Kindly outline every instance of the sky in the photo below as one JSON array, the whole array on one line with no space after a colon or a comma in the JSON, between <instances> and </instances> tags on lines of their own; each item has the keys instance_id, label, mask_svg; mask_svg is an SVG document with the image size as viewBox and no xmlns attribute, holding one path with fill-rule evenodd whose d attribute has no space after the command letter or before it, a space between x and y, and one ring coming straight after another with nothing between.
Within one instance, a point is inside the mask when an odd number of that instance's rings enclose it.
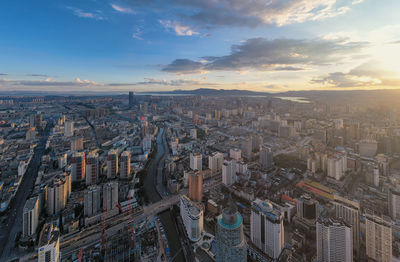
<instances>
[{"instance_id":1,"label":"sky","mask_svg":"<svg viewBox=\"0 0 400 262\"><path fill-rule=\"evenodd\" d=\"M139 92L205 88L230 89L242 89L269 92L278 92L296 90L388 89L400 87L400 2L395 0L164 0L4 0L0 2L0 91L34 91L73 92L88 91L120 92L135 91Z\"/></svg>"}]
</instances>

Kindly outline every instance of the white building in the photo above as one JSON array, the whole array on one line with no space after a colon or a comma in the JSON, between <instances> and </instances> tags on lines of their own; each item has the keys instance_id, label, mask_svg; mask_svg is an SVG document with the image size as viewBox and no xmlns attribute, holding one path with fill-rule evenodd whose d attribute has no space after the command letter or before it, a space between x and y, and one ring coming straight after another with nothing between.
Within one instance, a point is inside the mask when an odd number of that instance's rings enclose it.
<instances>
[{"instance_id":1,"label":"white building","mask_svg":"<svg viewBox=\"0 0 400 262\"><path fill-rule=\"evenodd\" d=\"M222 166L222 182L224 185L229 186L236 182L237 177L236 176L236 165L235 161L232 160L230 161L225 160Z\"/></svg>"},{"instance_id":2,"label":"white building","mask_svg":"<svg viewBox=\"0 0 400 262\"><path fill-rule=\"evenodd\" d=\"M277 259L282 251L284 244L284 230L283 221L284 217L278 209L273 208L273 206L270 202L257 199L252 202L251 211L251 218L250 222L251 232L251 240L254 245L261 250L266 254L273 259Z\"/></svg>"},{"instance_id":3,"label":"white building","mask_svg":"<svg viewBox=\"0 0 400 262\"><path fill-rule=\"evenodd\" d=\"M238 161L242 158L241 153L242 152L241 149L235 148L234 149L230 149L230 155L229 153L230 158L234 159L234 160Z\"/></svg>"},{"instance_id":4,"label":"white building","mask_svg":"<svg viewBox=\"0 0 400 262\"><path fill-rule=\"evenodd\" d=\"M194 129L190 129L190 135L193 139L197 139L197 129L193 128Z\"/></svg>"},{"instance_id":5,"label":"white building","mask_svg":"<svg viewBox=\"0 0 400 262\"><path fill-rule=\"evenodd\" d=\"M353 238L352 227L348 224L341 220L325 219L319 218L316 224L317 257L317 262L353 262Z\"/></svg>"},{"instance_id":6,"label":"white building","mask_svg":"<svg viewBox=\"0 0 400 262\"><path fill-rule=\"evenodd\" d=\"M143 144L143 151L147 152L151 150L152 145L152 141L150 136L148 135L145 137L144 138L142 142Z\"/></svg>"},{"instance_id":7,"label":"white building","mask_svg":"<svg viewBox=\"0 0 400 262\"><path fill-rule=\"evenodd\" d=\"M339 180L344 176L347 170L347 158L346 154L335 154L335 155L328 157L327 164L327 175L332 178Z\"/></svg>"},{"instance_id":8,"label":"white building","mask_svg":"<svg viewBox=\"0 0 400 262\"><path fill-rule=\"evenodd\" d=\"M193 171L198 170L198 171L202 171L202 155L199 153L194 153L196 154L191 153L190 156L190 167Z\"/></svg>"},{"instance_id":9,"label":"white building","mask_svg":"<svg viewBox=\"0 0 400 262\"><path fill-rule=\"evenodd\" d=\"M195 242L199 241L202 235L203 229L203 210L201 206L193 202L186 196L182 194L180 201L180 214L184 224L188 237L191 241Z\"/></svg>"},{"instance_id":10,"label":"white building","mask_svg":"<svg viewBox=\"0 0 400 262\"><path fill-rule=\"evenodd\" d=\"M58 228L53 226L52 224L45 224L40 234L38 246L38 261L41 262L57 262L61 261L60 256L60 232Z\"/></svg>"},{"instance_id":11,"label":"white building","mask_svg":"<svg viewBox=\"0 0 400 262\"><path fill-rule=\"evenodd\" d=\"M66 173L61 173L54 176L54 177L47 186L46 191L47 198L46 205L46 210L48 215L55 215L64 209L71 192L71 175Z\"/></svg>"},{"instance_id":12,"label":"white building","mask_svg":"<svg viewBox=\"0 0 400 262\"><path fill-rule=\"evenodd\" d=\"M74 122L72 121L66 121L64 127L64 133L65 137L72 137L74 134Z\"/></svg>"},{"instance_id":13,"label":"white building","mask_svg":"<svg viewBox=\"0 0 400 262\"><path fill-rule=\"evenodd\" d=\"M209 157L209 169L214 170L212 171L220 170L222 169L223 159L224 161L223 154L219 152L213 152Z\"/></svg>"},{"instance_id":14,"label":"white building","mask_svg":"<svg viewBox=\"0 0 400 262\"><path fill-rule=\"evenodd\" d=\"M31 236L36 233L37 225L38 227L39 211L39 202L38 197L34 197L27 200L24 206L23 213L23 229L22 233L23 237Z\"/></svg>"}]
</instances>

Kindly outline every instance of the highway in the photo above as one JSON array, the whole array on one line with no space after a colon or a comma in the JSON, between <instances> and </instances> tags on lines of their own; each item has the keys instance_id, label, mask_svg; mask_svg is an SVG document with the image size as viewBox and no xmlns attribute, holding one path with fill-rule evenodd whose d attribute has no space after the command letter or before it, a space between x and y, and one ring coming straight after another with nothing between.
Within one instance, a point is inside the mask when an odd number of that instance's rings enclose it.
<instances>
[{"instance_id":1,"label":"highway","mask_svg":"<svg viewBox=\"0 0 400 262\"><path fill-rule=\"evenodd\" d=\"M50 131L53 126L53 123L49 121L48 125L46 126L36 148L33 156L22 181L15 196L13 201L10 204L7 214L8 218L6 223L0 226L0 261L7 261L18 254L13 253L15 241L18 232L22 231L22 214L25 203L30 194L37 176L40 165L41 158L45 149L45 145Z\"/></svg>"}]
</instances>

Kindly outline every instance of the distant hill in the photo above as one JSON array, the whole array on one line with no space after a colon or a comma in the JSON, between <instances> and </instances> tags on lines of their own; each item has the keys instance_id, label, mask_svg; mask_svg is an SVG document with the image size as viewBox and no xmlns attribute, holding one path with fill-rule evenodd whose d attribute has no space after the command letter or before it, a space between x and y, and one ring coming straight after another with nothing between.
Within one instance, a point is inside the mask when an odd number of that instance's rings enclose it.
<instances>
[{"instance_id":1,"label":"distant hill","mask_svg":"<svg viewBox=\"0 0 400 262\"><path fill-rule=\"evenodd\" d=\"M239 90L235 89L231 90L223 89L219 89L199 88L201 89L187 90L179 90L181 89L171 91L153 92L143 92L143 94L162 94L169 95L167 94L176 95L190 95L211 96L265 96L270 95L270 93L264 92L258 92L246 90Z\"/></svg>"}]
</instances>

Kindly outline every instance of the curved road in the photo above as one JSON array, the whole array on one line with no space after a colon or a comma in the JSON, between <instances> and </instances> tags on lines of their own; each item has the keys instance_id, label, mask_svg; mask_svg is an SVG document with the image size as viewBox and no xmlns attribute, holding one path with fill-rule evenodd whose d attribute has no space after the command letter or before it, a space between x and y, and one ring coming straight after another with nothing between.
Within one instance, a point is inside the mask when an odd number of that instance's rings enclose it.
<instances>
[{"instance_id":1,"label":"curved road","mask_svg":"<svg viewBox=\"0 0 400 262\"><path fill-rule=\"evenodd\" d=\"M163 199L162 198L157 190L157 184L162 187L162 182L157 178L162 171L163 165L163 161L168 153L168 148L166 142L164 131L164 128L160 128L160 130L157 136L157 152L155 157L150 164L147 174L144 181L144 187L145 193L151 203L155 203ZM159 214L162 223L166 231L171 257L176 256L173 261L185 261L184 255L181 251L181 244L179 240L179 235L178 230L174 221L172 217L172 213L169 210Z\"/></svg>"}]
</instances>

